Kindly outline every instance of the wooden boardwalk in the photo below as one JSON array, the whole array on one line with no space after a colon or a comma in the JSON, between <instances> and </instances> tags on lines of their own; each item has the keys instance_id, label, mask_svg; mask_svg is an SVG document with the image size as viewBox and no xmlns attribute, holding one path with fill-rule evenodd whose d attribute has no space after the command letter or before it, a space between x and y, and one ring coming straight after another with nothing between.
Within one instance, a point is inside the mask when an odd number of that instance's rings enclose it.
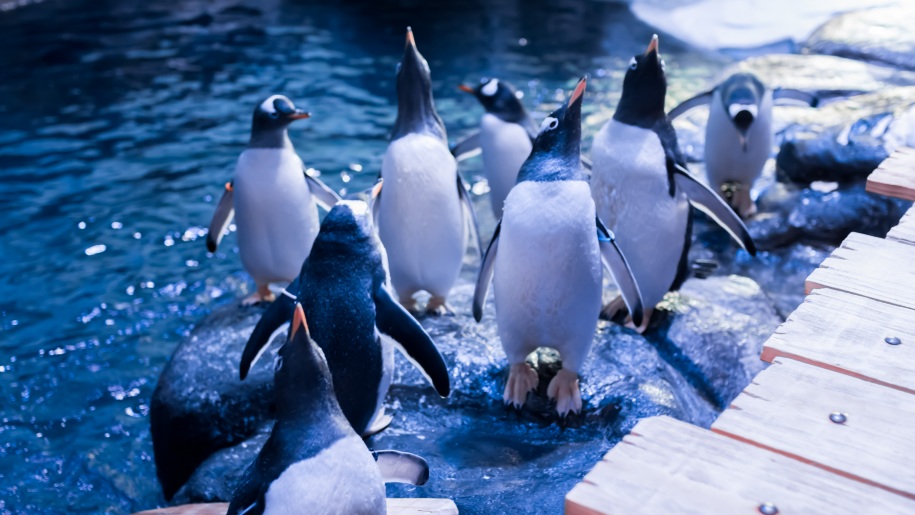
<instances>
[{"instance_id":1,"label":"wooden boardwalk","mask_svg":"<svg viewBox=\"0 0 915 515\"><path fill-rule=\"evenodd\" d=\"M643 419L566 497L566 514L693 513L697 514L776 513L915 514L915 469L909 462L915 454L915 206L884 239L853 233L806 279L807 298L766 343L760 358L773 364L759 374L719 417L709 431L666 417ZM901 148L890 157L868 178L867 191L915 201L915 149Z\"/></svg>"},{"instance_id":2,"label":"wooden boardwalk","mask_svg":"<svg viewBox=\"0 0 915 515\"><path fill-rule=\"evenodd\" d=\"M414 498L387 498L387 515L457 515L458 511L453 501L449 499ZM200 503L175 506L139 512L133 515L226 515L229 503Z\"/></svg>"}]
</instances>

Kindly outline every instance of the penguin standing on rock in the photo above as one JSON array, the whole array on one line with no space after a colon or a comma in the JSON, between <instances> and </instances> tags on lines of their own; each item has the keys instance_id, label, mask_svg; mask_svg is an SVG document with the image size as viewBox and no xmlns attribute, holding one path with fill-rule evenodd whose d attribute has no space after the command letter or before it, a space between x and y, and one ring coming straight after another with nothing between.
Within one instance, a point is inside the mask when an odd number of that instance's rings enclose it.
<instances>
[{"instance_id":1,"label":"penguin standing on rock","mask_svg":"<svg viewBox=\"0 0 915 515\"><path fill-rule=\"evenodd\" d=\"M433 341L421 326L389 293L384 265L384 250L375 234L367 203L360 201L340 201L325 218L310 254L302 266L300 275L266 311L252 333L242 355L240 378L244 379L277 330L293 317L295 302L299 302L312 323L311 334L323 350L334 380L336 397L344 414L358 434L365 436L376 433L388 425L392 419L383 413L383 403L390 384L394 365L394 345L398 345L413 362L417 364L441 396L448 397L450 389L448 370Z\"/></svg>"},{"instance_id":2,"label":"penguin standing on rock","mask_svg":"<svg viewBox=\"0 0 915 515\"><path fill-rule=\"evenodd\" d=\"M688 252L691 244L692 228L691 204L711 216L747 251L755 255L755 246L740 218L712 191L691 175L679 150L674 129L663 111L667 85L663 61L659 55L658 38L655 34L644 54L632 57L623 82L622 95L613 118L602 127L593 141L591 188L598 214L616 235L620 248L627 257L646 308L644 323L638 330L645 331L654 307L668 291L678 289L688 276ZM623 304L618 298L605 307L604 316L613 317Z\"/></svg>"},{"instance_id":3,"label":"penguin standing on rock","mask_svg":"<svg viewBox=\"0 0 915 515\"><path fill-rule=\"evenodd\" d=\"M239 157L232 182L228 183L211 221L206 241L209 252L215 252L233 216L236 220L240 257L245 268L255 281L257 288L256 292L244 300L243 305L275 300L268 284L276 282L290 282L295 278L303 260L307 257L318 231L318 217L316 201L328 210L339 198L336 193L306 171L288 136L287 128L293 121L310 117L310 113L297 109L286 96L274 95L261 102L254 110L250 140L247 148Z\"/></svg>"},{"instance_id":4,"label":"penguin standing on rock","mask_svg":"<svg viewBox=\"0 0 915 515\"><path fill-rule=\"evenodd\" d=\"M489 185L492 210L496 220L502 217L505 198L516 182L518 171L531 152L533 139L537 136L536 126L520 101L521 95L509 83L494 79L485 79L475 88L464 85L458 86L462 91L473 94L486 110L481 120L479 131L472 134L457 144L452 151L459 160L465 155L478 148L482 149L483 171Z\"/></svg>"},{"instance_id":5,"label":"penguin standing on rock","mask_svg":"<svg viewBox=\"0 0 915 515\"><path fill-rule=\"evenodd\" d=\"M699 94L685 101L670 111L668 119L672 120L694 107L709 104L709 117L707 122L704 154L708 178L711 184L741 217L747 218L755 214L756 208L750 196L750 190L753 184L760 176L767 160L772 153L772 109L775 102L784 99L798 101L815 108L818 103L817 97L801 91L783 88L769 89L752 73L736 73L711 90Z\"/></svg>"},{"instance_id":6,"label":"penguin standing on rock","mask_svg":"<svg viewBox=\"0 0 915 515\"><path fill-rule=\"evenodd\" d=\"M480 248L470 197L457 170L457 164L448 147L445 128L434 107L429 66L417 49L412 32L408 27L404 52L397 71L398 112L390 144L383 158L381 175L382 183L375 189L373 206L380 237L388 253L392 284L402 304L411 311L416 311L415 292L426 291L432 294L425 311L431 314L444 314L450 311L445 300L459 273L465 252L468 227L475 235Z\"/></svg>"},{"instance_id":7,"label":"penguin standing on rock","mask_svg":"<svg viewBox=\"0 0 915 515\"><path fill-rule=\"evenodd\" d=\"M253 463L249 466L235 491L227 512L231 515L254 515L278 513L311 515L350 514L383 515L386 511L384 481L404 482L420 485L428 481L429 471L425 460L412 454L394 451L370 452L345 418L335 397L333 380L321 348L311 339L303 309L296 305L287 341L279 351L275 376L276 404L276 420L270 436Z\"/></svg>"},{"instance_id":8,"label":"penguin standing on rock","mask_svg":"<svg viewBox=\"0 0 915 515\"><path fill-rule=\"evenodd\" d=\"M537 387L538 375L524 360L539 347L549 347L560 351L563 366L548 386L548 396L556 401L556 409L561 416L581 410L582 403L578 383L578 374L592 344L601 307L602 275L602 257L619 286L634 319L641 321L641 297L626 261L611 234L596 215L586 176L580 160L581 106L587 78L582 78L567 102L543 121L529 157L521 167L516 184L506 198L504 213L487 250L476 286L473 309L476 320L480 320L489 282L493 280L498 333L511 367L503 397L504 403L519 407L525 404L527 393Z\"/></svg>"}]
</instances>

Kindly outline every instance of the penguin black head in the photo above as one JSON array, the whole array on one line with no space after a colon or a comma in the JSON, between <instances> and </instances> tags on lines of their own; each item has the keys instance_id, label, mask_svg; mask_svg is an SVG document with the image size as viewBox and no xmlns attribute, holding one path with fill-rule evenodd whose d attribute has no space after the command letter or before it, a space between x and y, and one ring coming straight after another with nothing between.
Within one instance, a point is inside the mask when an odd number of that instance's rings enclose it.
<instances>
[{"instance_id":1,"label":"penguin black head","mask_svg":"<svg viewBox=\"0 0 915 515\"><path fill-rule=\"evenodd\" d=\"M435 110L432 92L431 75L429 65L417 49L411 28L408 26L403 57L397 68L397 75L396 82L398 102L398 113L391 139L396 139L411 133L429 133L446 141L446 134L444 124Z\"/></svg>"},{"instance_id":2,"label":"penguin black head","mask_svg":"<svg viewBox=\"0 0 915 515\"><path fill-rule=\"evenodd\" d=\"M253 114L251 136L249 147L254 148L282 148L288 144L288 138L286 134L286 130L289 124L296 120L308 118L312 115L304 110L297 109L290 99L282 95L272 95L259 104L255 109Z\"/></svg>"},{"instance_id":3,"label":"penguin black head","mask_svg":"<svg viewBox=\"0 0 915 515\"><path fill-rule=\"evenodd\" d=\"M613 118L620 122L644 128L651 128L657 120L665 116L664 107L667 85L664 62L659 53L658 36L654 34L645 53L635 56L631 59L623 82L622 95Z\"/></svg>"},{"instance_id":4,"label":"penguin black head","mask_svg":"<svg viewBox=\"0 0 915 515\"><path fill-rule=\"evenodd\" d=\"M341 200L330 210L321 224L319 234L317 238L327 242L337 242L348 245L358 242L370 240L374 233L369 207L366 202L359 200Z\"/></svg>"},{"instance_id":5,"label":"penguin black head","mask_svg":"<svg viewBox=\"0 0 915 515\"><path fill-rule=\"evenodd\" d=\"M531 154L519 172L518 181L536 181L579 180L585 178L580 161L581 125L581 107L587 81L587 76L581 78L566 104L557 109L544 119L534 142Z\"/></svg>"},{"instance_id":6,"label":"penguin black head","mask_svg":"<svg viewBox=\"0 0 915 515\"><path fill-rule=\"evenodd\" d=\"M279 350L274 378L278 421L301 420L305 418L321 417L321 413L316 413L314 407L315 403L330 404L337 403L334 395L331 375L323 351L311 338L302 305L297 303L289 330L288 339Z\"/></svg>"},{"instance_id":7,"label":"penguin black head","mask_svg":"<svg viewBox=\"0 0 915 515\"><path fill-rule=\"evenodd\" d=\"M505 121L517 123L526 120L528 115L520 100L523 95L515 89L512 85L494 78L490 79L484 77L476 88L464 85L459 86L460 90L474 95L479 101L487 112L496 116Z\"/></svg>"},{"instance_id":8,"label":"penguin black head","mask_svg":"<svg viewBox=\"0 0 915 515\"><path fill-rule=\"evenodd\" d=\"M719 86L720 95L723 107L739 134L743 150L747 150L749 128L758 116L760 107L765 93L765 87L755 75L748 73L739 73L731 76Z\"/></svg>"}]
</instances>

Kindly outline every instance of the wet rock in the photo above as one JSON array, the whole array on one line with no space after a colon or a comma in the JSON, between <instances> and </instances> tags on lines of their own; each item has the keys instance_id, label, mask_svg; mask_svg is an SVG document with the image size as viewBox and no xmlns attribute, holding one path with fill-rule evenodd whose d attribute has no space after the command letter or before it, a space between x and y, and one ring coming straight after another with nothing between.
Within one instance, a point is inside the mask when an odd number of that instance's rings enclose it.
<instances>
[{"instance_id":1,"label":"wet rock","mask_svg":"<svg viewBox=\"0 0 915 515\"><path fill-rule=\"evenodd\" d=\"M430 464L431 477L426 486L388 485L389 496L453 497L462 513L509 512L522 505L537 506L540 512L561 512L564 494L642 417L665 414L706 427L715 419L717 408L733 396L763 364L757 360L762 343L779 321L771 305L750 279L717 277L687 281L670 316L646 337L618 325L602 322L580 377L584 412L559 421L546 395L546 387L562 363L557 352L543 348L528 358L540 374L540 384L520 412L503 406L501 398L508 367L496 331L492 302L486 306L482 323L475 323L468 312L460 311L453 317L428 317L420 320L438 344L452 375L452 396L440 399L418 370L399 356L385 410L395 418L389 429L366 441L371 448L404 450L422 455ZM194 472L172 501L178 503L228 500L236 482L264 442L271 423L265 418L248 440L213 452ZM450 299L454 306L469 307L473 291L473 273L463 275ZM195 335L198 342L206 336L218 337L220 333L205 328L231 320L218 312L203 322ZM236 317L239 328L231 331L228 340L247 334L252 317Z\"/></svg>"},{"instance_id":2,"label":"wet rock","mask_svg":"<svg viewBox=\"0 0 915 515\"><path fill-rule=\"evenodd\" d=\"M244 382L239 380L238 366L243 348L262 311L257 308L243 308L233 303L218 309L207 317L176 350L160 377L152 397L150 411L152 439L157 473L166 498L170 498L202 463L217 450L235 445L252 436L264 422L271 419L273 400L273 360L268 353L254 366ZM276 341L267 349L274 356L278 348Z\"/></svg>"},{"instance_id":3,"label":"wet rock","mask_svg":"<svg viewBox=\"0 0 915 515\"><path fill-rule=\"evenodd\" d=\"M795 89L809 92L828 102L836 99L864 93L880 92L894 87L915 85L915 72L898 70L834 56L816 55L776 54L749 58L726 68L708 88L714 86L733 74L743 72L753 73L768 86ZM680 147L690 161L702 161L708 112L706 106L694 109L675 120L674 125L677 130ZM777 135L795 123L807 121L812 114L810 108L780 105L773 111L773 129ZM674 100L681 101L700 91L694 91ZM843 119L835 122L837 124L851 120ZM676 106L674 101L669 107Z\"/></svg>"},{"instance_id":4,"label":"wet rock","mask_svg":"<svg viewBox=\"0 0 915 515\"><path fill-rule=\"evenodd\" d=\"M864 180L897 146L915 144L915 110L911 109L915 101L915 87L898 87L841 100L805 113L799 113L795 122L780 135L783 141L776 162L779 179L807 185L815 181L844 182Z\"/></svg>"},{"instance_id":5,"label":"wet rock","mask_svg":"<svg viewBox=\"0 0 915 515\"><path fill-rule=\"evenodd\" d=\"M905 1L893 6L855 11L840 15L825 23L808 38L804 48L807 52L833 55L890 65L915 71L915 35L912 31L911 21L915 16L915 6Z\"/></svg>"}]
</instances>

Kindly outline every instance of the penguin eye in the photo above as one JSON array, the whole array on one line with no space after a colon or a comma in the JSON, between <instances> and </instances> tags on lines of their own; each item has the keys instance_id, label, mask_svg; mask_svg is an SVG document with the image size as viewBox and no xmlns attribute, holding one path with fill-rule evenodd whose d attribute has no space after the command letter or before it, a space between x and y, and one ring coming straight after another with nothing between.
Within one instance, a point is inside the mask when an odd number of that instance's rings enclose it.
<instances>
[{"instance_id":1,"label":"penguin eye","mask_svg":"<svg viewBox=\"0 0 915 515\"><path fill-rule=\"evenodd\" d=\"M632 70L636 70L638 66L638 63L635 57L632 57L629 63L629 69Z\"/></svg>"},{"instance_id":2,"label":"penguin eye","mask_svg":"<svg viewBox=\"0 0 915 515\"><path fill-rule=\"evenodd\" d=\"M548 130L552 130L558 127L558 120L553 117L546 117L543 121L540 127L540 134Z\"/></svg>"},{"instance_id":3,"label":"penguin eye","mask_svg":"<svg viewBox=\"0 0 915 515\"><path fill-rule=\"evenodd\" d=\"M275 119L279 117L279 113L275 111L271 112L269 114L270 117Z\"/></svg>"}]
</instances>

